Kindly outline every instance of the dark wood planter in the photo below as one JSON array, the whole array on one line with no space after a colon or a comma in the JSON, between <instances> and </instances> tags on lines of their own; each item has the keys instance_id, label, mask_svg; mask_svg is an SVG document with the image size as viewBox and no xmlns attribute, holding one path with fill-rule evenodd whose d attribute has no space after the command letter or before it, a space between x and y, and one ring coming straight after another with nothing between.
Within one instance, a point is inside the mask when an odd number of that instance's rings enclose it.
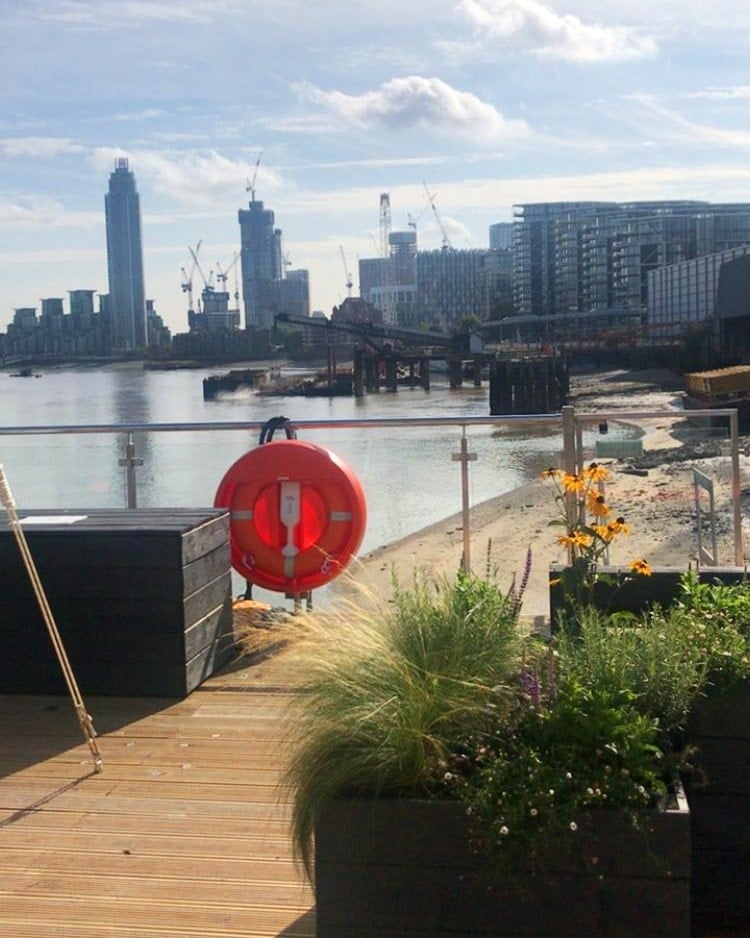
<instances>
[{"instance_id":1,"label":"dark wood planter","mask_svg":"<svg viewBox=\"0 0 750 938\"><path fill-rule=\"evenodd\" d=\"M744 927L742 934L750 934L750 767L750 681L743 681L723 694L700 700L694 709L688 730L688 741L698 749L691 760L696 769L687 780L691 812L693 856L693 899L696 913L710 913L713 923Z\"/></svg>"},{"instance_id":2,"label":"dark wood planter","mask_svg":"<svg viewBox=\"0 0 750 938\"><path fill-rule=\"evenodd\" d=\"M316 828L316 938L426 938L483 936L525 938L687 938L690 934L690 825L686 799L680 794L676 808L660 812L644 812L644 824L637 831L623 815L605 810L590 813L579 827L581 852L562 852L541 871L487 872L487 862L468 849L468 821L460 804L454 802L371 799L336 800L323 809Z\"/></svg>"},{"instance_id":3,"label":"dark wood planter","mask_svg":"<svg viewBox=\"0 0 750 938\"><path fill-rule=\"evenodd\" d=\"M657 604L668 608L678 599L680 580L687 568L667 567L655 567L651 576L635 576L618 586L600 581L595 584L593 595L594 605L602 611L611 612L623 611L640 613ZM698 572L698 577L701 582L713 583L717 581L727 585L740 583L748 577L746 569L738 566L702 567ZM570 609L566 604L561 584L555 582L565 568L561 565L551 565L549 594L550 606L550 621L554 630L559 612ZM628 567L608 566L598 566L600 574L609 574L616 578L625 577L630 573Z\"/></svg>"}]
</instances>

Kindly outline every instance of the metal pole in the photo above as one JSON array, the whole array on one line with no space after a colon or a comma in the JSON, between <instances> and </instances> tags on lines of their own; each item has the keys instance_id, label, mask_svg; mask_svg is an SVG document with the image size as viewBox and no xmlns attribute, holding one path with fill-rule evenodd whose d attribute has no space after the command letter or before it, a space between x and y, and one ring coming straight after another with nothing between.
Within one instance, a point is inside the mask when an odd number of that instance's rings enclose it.
<instances>
[{"instance_id":1,"label":"metal pole","mask_svg":"<svg viewBox=\"0 0 750 938\"><path fill-rule=\"evenodd\" d=\"M576 449L576 427L575 408L569 404L561 408L563 439L563 470L570 475L575 475L577 470ZM577 523L576 513L577 509L577 502L575 492L565 491L565 514L569 526ZM573 563L573 548L568 547L568 562Z\"/></svg>"},{"instance_id":2,"label":"metal pole","mask_svg":"<svg viewBox=\"0 0 750 938\"><path fill-rule=\"evenodd\" d=\"M732 488L735 562L736 566L743 566L745 561L742 539L741 491L740 480L739 441L739 431L738 412L735 408L730 414L731 457L732 467Z\"/></svg>"},{"instance_id":3,"label":"metal pole","mask_svg":"<svg viewBox=\"0 0 750 938\"><path fill-rule=\"evenodd\" d=\"M143 460L136 457L135 444L132 431L126 434L125 457L119 460L119 465L125 467L126 473L127 508L134 510L137 506L136 468L143 465Z\"/></svg>"},{"instance_id":4,"label":"metal pole","mask_svg":"<svg viewBox=\"0 0 750 938\"><path fill-rule=\"evenodd\" d=\"M452 460L461 462L462 523L463 531L463 553L462 568L470 573L471 567L470 528L469 497L469 473L468 462L477 460L477 453L468 453L468 443L465 426L462 433L460 453L452 453Z\"/></svg>"}]
</instances>

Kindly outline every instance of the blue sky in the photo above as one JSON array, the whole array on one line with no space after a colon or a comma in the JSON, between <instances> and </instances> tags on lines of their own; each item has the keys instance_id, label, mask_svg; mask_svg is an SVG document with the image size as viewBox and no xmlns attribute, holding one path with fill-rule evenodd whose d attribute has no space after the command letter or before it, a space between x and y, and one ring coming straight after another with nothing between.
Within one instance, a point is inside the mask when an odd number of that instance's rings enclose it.
<instances>
[{"instance_id":1,"label":"blue sky","mask_svg":"<svg viewBox=\"0 0 750 938\"><path fill-rule=\"evenodd\" d=\"M115 156L128 155L141 194L147 291L172 331L186 331L186 300L181 288L181 268L190 266L188 246L200 241L203 272L229 265L240 244L236 210L247 203L246 183L262 150L255 191L275 213L292 266L310 268L312 305L327 312L347 294L340 245L356 281L357 259L377 253L379 193L390 192L394 229L406 228L409 214L418 219L420 247L439 247L442 238L422 185L426 181L454 247L486 246L489 223L511 220L513 203L556 200L697 198L715 201L750 201L750 7L730 2L570 0L349 0L346 4L312 0L24 0L0 0L0 330L11 320L14 309L79 287L107 291L103 198Z\"/></svg>"}]
</instances>

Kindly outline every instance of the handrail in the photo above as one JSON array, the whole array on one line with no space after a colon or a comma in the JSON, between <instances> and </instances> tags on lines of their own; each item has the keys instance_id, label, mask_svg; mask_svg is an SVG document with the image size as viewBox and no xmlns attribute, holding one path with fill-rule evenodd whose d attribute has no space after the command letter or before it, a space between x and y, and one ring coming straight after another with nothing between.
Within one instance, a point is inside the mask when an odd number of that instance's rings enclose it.
<instances>
[{"instance_id":1,"label":"handrail","mask_svg":"<svg viewBox=\"0 0 750 938\"><path fill-rule=\"evenodd\" d=\"M583 424L599 422L692 417L729 417L731 448L733 519L735 564L744 564L740 494L738 415L735 408L676 410L626 410L582 412L571 406L566 406L561 413L518 415L500 415L484 416L339 418L335 419L293 420L296 430L341 429L381 429L399 427L456 427L461 428L518 424L559 422L564 441L563 454L565 468L570 472L580 465L582 444L580 430ZM54 425L0 427L0 437L15 436L122 433L126 435L125 457L119 461L126 471L127 497L128 507L136 507L136 468L143 462L136 457L132 433L147 433L241 431L258 431L266 424L265 420L189 423L149 423Z\"/></svg>"},{"instance_id":2,"label":"handrail","mask_svg":"<svg viewBox=\"0 0 750 938\"><path fill-rule=\"evenodd\" d=\"M305 420L294 419L294 426L299 429L374 429L407 426L453 426L460 427L501 425L510 423L553 422L562 420L562 412L545 414L476 416L376 418L348 418ZM86 434L107 433L211 431L231 431L260 430L267 420L235 421L187 423L149 423L16 426L12 427L0 427L0 436L23 435ZM682 415L693 417L730 417L737 412L734 408L710 409L639 411L607 411L585 412L575 410L576 419L592 423L607 420L657 419Z\"/></svg>"}]
</instances>

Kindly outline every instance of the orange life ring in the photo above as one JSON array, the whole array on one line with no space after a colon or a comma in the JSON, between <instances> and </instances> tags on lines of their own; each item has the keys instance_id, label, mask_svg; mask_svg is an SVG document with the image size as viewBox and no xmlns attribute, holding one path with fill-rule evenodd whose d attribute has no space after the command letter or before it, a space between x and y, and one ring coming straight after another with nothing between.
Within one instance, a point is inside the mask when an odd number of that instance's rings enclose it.
<instances>
[{"instance_id":1,"label":"orange life ring","mask_svg":"<svg viewBox=\"0 0 750 938\"><path fill-rule=\"evenodd\" d=\"M240 457L227 471L217 490L213 505L229 509L232 566L248 581L273 591L298 594L323 585L341 573L358 549L366 527L366 502L359 479L345 462L327 449L305 441L287 439L264 443Z\"/></svg>"}]
</instances>

